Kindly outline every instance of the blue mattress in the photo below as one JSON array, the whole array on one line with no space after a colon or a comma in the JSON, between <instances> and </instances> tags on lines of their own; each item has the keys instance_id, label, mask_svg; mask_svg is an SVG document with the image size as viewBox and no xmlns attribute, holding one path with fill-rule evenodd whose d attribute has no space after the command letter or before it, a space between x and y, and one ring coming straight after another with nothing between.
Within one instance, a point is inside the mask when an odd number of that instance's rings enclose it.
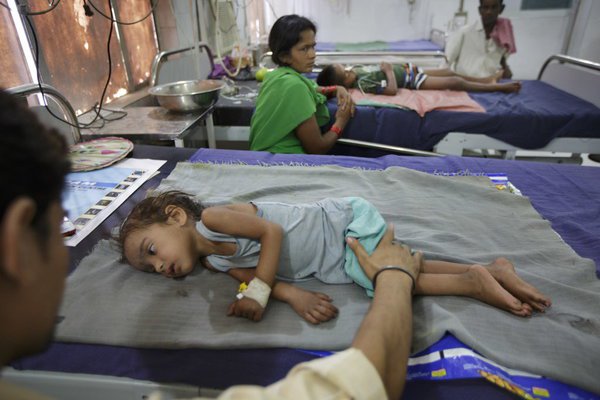
<instances>
[{"instance_id":1,"label":"blue mattress","mask_svg":"<svg viewBox=\"0 0 600 400\"><path fill-rule=\"evenodd\" d=\"M339 51L397 51L406 52L429 51L443 51L443 48L429 40L421 39L419 40L380 41L360 43L346 43L324 42L318 42L316 46L316 51L324 51L328 52Z\"/></svg>"},{"instance_id":2,"label":"blue mattress","mask_svg":"<svg viewBox=\"0 0 600 400\"><path fill-rule=\"evenodd\" d=\"M541 81L523 81L522 91L512 94L494 93L468 93L471 97L485 109L486 113L457 112L440 110L428 112L423 119L416 112L396 109L359 106L355 115L344 131L345 138L398 146L421 150L431 150L449 132L458 132L483 134L524 149L536 149L544 146L557 137L577 137L600 138L600 109L592 104ZM337 145L333 150L333 154L368 156L379 156L381 152L341 145ZM335 115L336 108L335 101L331 100L328 104L331 115Z\"/></svg>"},{"instance_id":3,"label":"blue mattress","mask_svg":"<svg viewBox=\"0 0 600 400\"><path fill-rule=\"evenodd\" d=\"M503 173L528 197L539 213L549 220L556 231L579 255L593 259L598 267L600 263L600 186L600 168L486 159L452 157L434 158L387 156L375 159L337 156L293 155L274 155L262 152L199 149L189 160L196 162L240 162L250 164L285 164L294 163L314 165L330 164L371 169L381 169L391 166L402 166L429 173ZM291 349L211 350L201 349L170 350L133 348L54 342L44 354L22 359L11 365L17 369L23 369L95 374L149 380L166 383L185 383L203 387L224 388L234 384L269 384L281 378L297 363L319 357L309 352ZM435 382L414 380L408 383L404 398L409 399L436 398L445 399L472 398L505 399L508 393L480 380ZM169 149L175 152L187 149ZM135 157L144 155L139 153Z\"/></svg>"}]
</instances>

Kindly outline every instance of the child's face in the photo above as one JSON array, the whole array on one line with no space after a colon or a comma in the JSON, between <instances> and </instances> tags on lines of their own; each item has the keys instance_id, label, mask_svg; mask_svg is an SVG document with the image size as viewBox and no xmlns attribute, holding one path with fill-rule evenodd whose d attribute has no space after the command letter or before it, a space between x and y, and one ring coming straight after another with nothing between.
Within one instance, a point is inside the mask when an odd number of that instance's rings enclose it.
<instances>
[{"instance_id":1,"label":"child's face","mask_svg":"<svg viewBox=\"0 0 600 400\"><path fill-rule=\"evenodd\" d=\"M134 231L128 236L124 243L124 251L125 257L130 264L137 269L147 272L154 272L170 278L182 277L192 272L200 255L196 249L195 232L195 227L190 224L181 225L175 222L169 221L165 223L155 223L145 228Z\"/></svg>"},{"instance_id":2,"label":"child's face","mask_svg":"<svg viewBox=\"0 0 600 400\"><path fill-rule=\"evenodd\" d=\"M356 80L356 75L352 70L348 71L340 64L335 64L334 67L336 79L336 83L341 85L347 88L351 88Z\"/></svg>"},{"instance_id":3,"label":"child's face","mask_svg":"<svg viewBox=\"0 0 600 400\"><path fill-rule=\"evenodd\" d=\"M314 66L316 56L315 45L316 47L315 36L315 32L310 29L303 31L300 35L300 39L298 43L292 47L289 53L280 58L289 66L300 73L306 73L311 72Z\"/></svg>"}]
</instances>

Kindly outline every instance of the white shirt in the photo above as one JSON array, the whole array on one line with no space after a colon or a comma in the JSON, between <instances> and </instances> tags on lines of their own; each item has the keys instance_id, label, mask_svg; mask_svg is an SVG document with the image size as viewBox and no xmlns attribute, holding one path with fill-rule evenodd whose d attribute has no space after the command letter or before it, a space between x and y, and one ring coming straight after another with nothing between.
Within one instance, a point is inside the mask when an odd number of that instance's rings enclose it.
<instances>
[{"instance_id":1,"label":"white shirt","mask_svg":"<svg viewBox=\"0 0 600 400\"><path fill-rule=\"evenodd\" d=\"M485 30L479 17L476 22L462 28L450 36L446 49L446 55L449 63L452 70L461 75L476 77L487 77L494 74L501 67L500 62L503 56L508 58L507 50L500 46L492 39L486 39Z\"/></svg>"},{"instance_id":2,"label":"white shirt","mask_svg":"<svg viewBox=\"0 0 600 400\"><path fill-rule=\"evenodd\" d=\"M240 399L249 400L314 400L318 399L339 400L379 400L388 399L381 379L376 369L359 349L351 348L334 355L300 364L293 368L285 378L267 387L252 386L248 385L232 387L221 394L217 400L236 400ZM166 399L159 393L155 393L150 396L150 400L162 400ZM192 400L204 400L204 398L195 398Z\"/></svg>"}]
</instances>

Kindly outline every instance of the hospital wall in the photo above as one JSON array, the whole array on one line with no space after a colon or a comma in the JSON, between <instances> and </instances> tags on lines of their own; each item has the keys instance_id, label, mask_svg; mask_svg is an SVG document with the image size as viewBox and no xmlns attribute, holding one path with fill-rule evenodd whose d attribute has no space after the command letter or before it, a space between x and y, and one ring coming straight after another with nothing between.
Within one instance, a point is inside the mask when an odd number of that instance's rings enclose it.
<instances>
[{"instance_id":1,"label":"hospital wall","mask_svg":"<svg viewBox=\"0 0 600 400\"><path fill-rule=\"evenodd\" d=\"M317 23L318 29L317 41L332 41L355 42L378 40L419 39L428 37L430 30L435 28L447 31L452 28L453 17L459 6L460 0L332 0L328 1L316 0L298 0L292 1L270 0L276 15L282 15L292 12L307 16ZM521 0L504 0L506 7L503 15L512 20L517 43L518 53L512 56L509 63L516 79L535 79L542 64L551 54L564 53L573 11L568 9L544 10L521 10ZM582 0L567 54L600 62L600 0ZM464 9L467 13L467 24L479 17L478 10L479 0L464 0Z\"/></svg>"}]
</instances>

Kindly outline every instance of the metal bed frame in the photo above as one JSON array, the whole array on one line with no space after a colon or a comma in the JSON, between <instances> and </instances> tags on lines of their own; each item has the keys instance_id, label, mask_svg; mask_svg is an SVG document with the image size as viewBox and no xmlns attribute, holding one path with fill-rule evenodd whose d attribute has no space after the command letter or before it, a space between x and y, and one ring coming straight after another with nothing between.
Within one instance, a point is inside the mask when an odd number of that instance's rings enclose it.
<instances>
[{"instance_id":1,"label":"metal bed frame","mask_svg":"<svg viewBox=\"0 0 600 400\"><path fill-rule=\"evenodd\" d=\"M517 151L523 149L482 134L458 132L449 132L434 148L434 152L450 155L463 155L464 150L481 149L483 155L490 150L499 151L503 159L515 159ZM595 90L586 87L587 93L582 93L581 87L570 87L562 81L559 88L598 105L597 93L600 88L600 63L593 62L564 55L551 55L541 67L537 80L543 80L544 74L550 65L556 65L556 68L568 68L573 72L579 72L583 71L589 75L589 73L598 77L591 83L596 87L595 98L590 97ZM540 152L561 152L572 153L572 157L576 158L582 153L600 153L600 138L574 137L557 137L545 146L531 151ZM560 65L553 64L556 60ZM553 84L548 79L548 83Z\"/></svg>"},{"instance_id":2,"label":"metal bed frame","mask_svg":"<svg viewBox=\"0 0 600 400\"><path fill-rule=\"evenodd\" d=\"M383 61L392 63L413 62L423 67L436 68L447 65L447 61L444 51L390 51L356 52L345 52L325 51L316 53L316 67L338 63L347 64L378 64ZM266 67L273 68L276 66L270 60L272 52L268 51L262 55L259 64Z\"/></svg>"},{"instance_id":3,"label":"metal bed frame","mask_svg":"<svg viewBox=\"0 0 600 400\"><path fill-rule=\"evenodd\" d=\"M81 141L81 134L76 114L67 98L52 86L45 84L30 83L7 89L6 91L11 94L22 97L26 97L30 95L40 94L44 97L43 102L46 102L46 98L52 99L58 106L62 115L69 124L69 125L61 121L61 133L63 125L69 127L72 136L66 138L71 145ZM44 107L43 103L40 107Z\"/></svg>"},{"instance_id":4,"label":"metal bed frame","mask_svg":"<svg viewBox=\"0 0 600 400\"><path fill-rule=\"evenodd\" d=\"M168 61L169 58L173 56L188 52L194 52L200 54L201 50L206 52L210 65L210 70L207 76L208 78L214 69L214 56L208 44L204 42L197 42L195 45L172 50L162 51L156 54L151 67L151 75L149 83L149 86L152 87L156 85L158 81L158 77L162 64ZM214 104L205 111L199 119L203 119L205 123L207 139L209 148L216 148L216 142L213 116ZM177 139L175 142L176 147L183 147L183 139Z\"/></svg>"}]
</instances>

